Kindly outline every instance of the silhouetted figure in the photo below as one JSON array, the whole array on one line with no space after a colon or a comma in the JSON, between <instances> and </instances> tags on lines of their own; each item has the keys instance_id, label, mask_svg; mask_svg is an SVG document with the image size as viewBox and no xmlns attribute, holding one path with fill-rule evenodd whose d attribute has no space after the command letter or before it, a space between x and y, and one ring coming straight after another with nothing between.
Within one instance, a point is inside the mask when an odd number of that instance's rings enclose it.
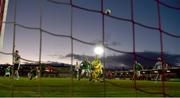
<instances>
[{"instance_id":1,"label":"silhouetted figure","mask_svg":"<svg viewBox=\"0 0 180 98\"><path fill-rule=\"evenodd\" d=\"M13 76L17 76L14 78L17 80L19 80L19 71L18 73L20 66L20 58L21 58L19 54L19 51L17 49L13 55L13 65L14 63L13 72Z\"/></svg>"},{"instance_id":2,"label":"silhouetted figure","mask_svg":"<svg viewBox=\"0 0 180 98\"><path fill-rule=\"evenodd\" d=\"M160 80L160 75L159 70L163 69L162 68L162 63L163 65L162 60L159 56L159 58L157 58L157 62L156 62L154 67L153 68L153 69L157 69L158 72L155 78L155 80Z\"/></svg>"}]
</instances>

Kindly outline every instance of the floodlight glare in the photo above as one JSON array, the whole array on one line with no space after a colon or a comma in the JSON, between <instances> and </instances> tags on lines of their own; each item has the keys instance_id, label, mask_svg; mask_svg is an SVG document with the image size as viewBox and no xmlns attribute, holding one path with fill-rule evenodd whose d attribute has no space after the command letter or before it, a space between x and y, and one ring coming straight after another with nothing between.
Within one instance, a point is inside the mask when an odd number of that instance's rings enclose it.
<instances>
[{"instance_id":1,"label":"floodlight glare","mask_svg":"<svg viewBox=\"0 0 180 98\"><path fill-rule=\"evenodd\" d=\"M102 46L96 46L94 49L95 54L98 55L102 55L104 52L104 50Z\"/></svg>"}]
</instances>

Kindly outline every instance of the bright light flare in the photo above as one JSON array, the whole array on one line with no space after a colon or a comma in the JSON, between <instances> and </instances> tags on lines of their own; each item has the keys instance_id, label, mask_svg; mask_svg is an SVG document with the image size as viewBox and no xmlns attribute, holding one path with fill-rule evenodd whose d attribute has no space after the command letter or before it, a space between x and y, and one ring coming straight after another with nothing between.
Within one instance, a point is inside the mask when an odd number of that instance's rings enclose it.
<instances>
[{"instance_id":1,"label":"bright light flare","mask_svg":"<svg viewBox=\"0 0 180 98\"><path fill-rule=\"evenodd\" d=\"M168 73L172 71L168 70L165 72L169 72Z\"/></svg>"},{"instance_id":2,"label":"bright light flare","mask_svg":"<svg viewBox=\"0 0 180 98\"><path fill-rule=\"evenodd\" d=\"M95 54L98 55L102 55L104 52L104 50L102 46L96 46L94 49Z\"/></svg>"}]
</instances>

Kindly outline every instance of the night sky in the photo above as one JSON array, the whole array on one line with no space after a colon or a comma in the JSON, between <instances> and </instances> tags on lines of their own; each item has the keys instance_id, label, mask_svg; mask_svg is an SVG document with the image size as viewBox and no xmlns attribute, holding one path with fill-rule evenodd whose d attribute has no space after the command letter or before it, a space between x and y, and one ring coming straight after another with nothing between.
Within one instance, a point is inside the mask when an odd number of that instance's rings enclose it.
<instances>
[{"instance_id":1,"label":"night sky","mask_svg":"<svg viewBox=\"0 0 180 98\"><path fill-rule=\"evenodd\" d=\"M88 42L93 43L97 43L102 42L102 17L100 13L88 12L77 8L73 8L73 28L72 26L73 37ZM71 17L71 7L68 5L61 5L52 3L47 0L42 0L43 2L42 29L57 34L66 35L70 35L71 29L70 21ZM114 19L105 15L105 42L107 46L115 49L126 52L133 52L133 38L132 23L130 22ZM70 63L70 58L65 56L71 53L71 39L69 38L51 36L50 34L43 33L42 52L42 62L52 61L57 62ZM39 40L40 30L33 30L25 29L17 25L16 28L16 47L20 52L21 57L32 60L38 61L39 57ZM25 25L26 26L39 28L40 25L39 0L17 0L16 21L17 24ZM160 32L156 30L149 29L135 24L135 48L136 52L142 52L146 51L155 52L160 52ZM158 21L157 2L154 0L134 0L134 18L136 22L149 26L153 27L158 28ZM175 35L180 36L180 10L170 8L160 5L161 25L163 30L171 34ZM131 19L131 0L104 0L104 9L111 9L112 13L111 15L117 17L128 19ZM177 38L163 34L163 48L164 52L171 54L180 54L180 38ZM94 46L84 44L74 40L73 42L74 44L74 54L84 55L95 56L93 50ZM6 24L6 29L4 39L4 52L12 52L13 24ZM101 0L73 0L73 4L90 9L97 10L101 10ZM10 0L9 4L7 20L8 22L12 22L14 17L14 0ZM160 1L173 7L180 8L180 0L160 0ZM0 63L11 63L12 57L0 54ZM105 51L107 56L117 55L121 55L121 53L114 52L106 49ZM70 0L55 0L57 1L68 2Z\"/></svg>"}]
</instances>

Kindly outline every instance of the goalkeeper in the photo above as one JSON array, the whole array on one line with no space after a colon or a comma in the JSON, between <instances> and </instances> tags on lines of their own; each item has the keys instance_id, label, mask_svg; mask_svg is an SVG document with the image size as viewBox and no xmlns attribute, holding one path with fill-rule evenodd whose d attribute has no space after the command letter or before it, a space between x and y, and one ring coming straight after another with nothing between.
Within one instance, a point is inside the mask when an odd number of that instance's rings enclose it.
<instances>
[{"instance_id":1,"label":"goalkeeper","mask_svg":"<svg viewBox=\"0 0 180 98\"><path fill-rule=\"evenodd\" d=\"M92 62L92 78L96 80L94 81L104 81L102 80L103 72L103 65L101 63L99 58L97 56Z\"/></svg>"}]
</instances>

